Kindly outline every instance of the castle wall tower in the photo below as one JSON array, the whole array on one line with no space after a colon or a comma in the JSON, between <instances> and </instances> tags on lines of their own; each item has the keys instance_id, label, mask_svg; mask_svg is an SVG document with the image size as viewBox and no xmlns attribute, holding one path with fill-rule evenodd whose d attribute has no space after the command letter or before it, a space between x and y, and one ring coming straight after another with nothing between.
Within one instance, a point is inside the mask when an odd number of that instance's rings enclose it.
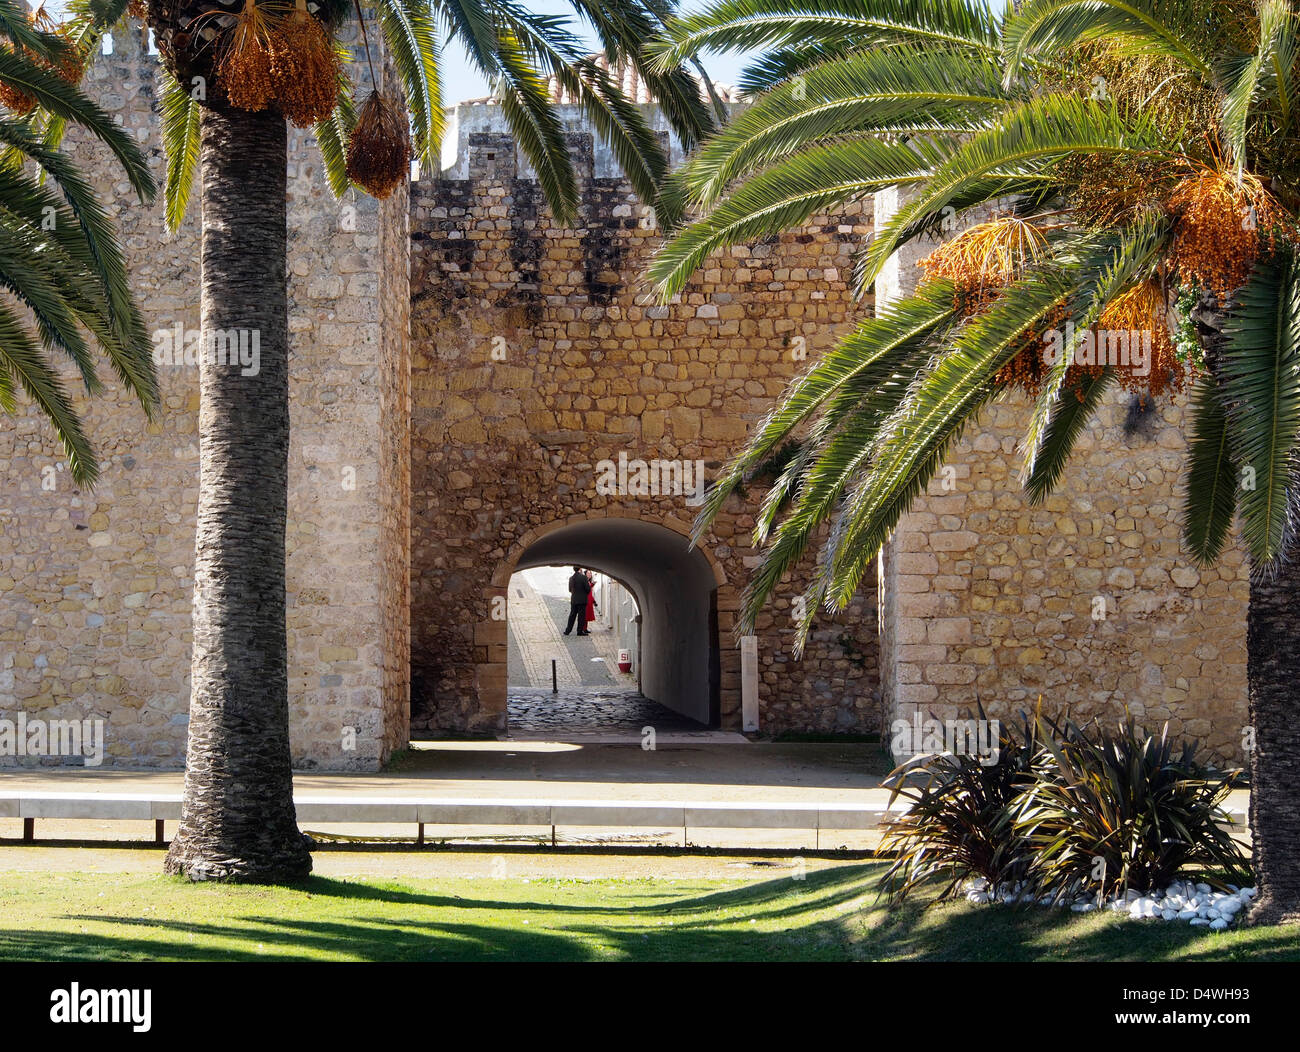
<instances>
[{"instance_id":1,"label":"castle wall tower","mask_svg":"<svg viewBox=\"0 0 1300 1052\"><path fill-rule=\"evenodd\" d=\"M288 169L292 436L288 536L290 699L293 756L299 766L346 770L373 770L407 738L409 540L406 196L402 191L383 204L365 197L332 200L309 132L292 134ZM22 709L35 719L104 718L109 763L136 766L178 766L186 745L194 518L197 495L197 367L183 364L158 367L164 410L155 426L119 391L79 403L104 469L93 493L74 488L47 422L29 407L0 428L0 712ZM100 145L71 139L67 148L119 225L136 293L155 340L199 330L199 208L197 192L182 229L166 233L161 202L140 206ZM85 90L139 139L161 187L165 172L157 114L158 66L140 33L117 34L111 54L98 57Z\"/></svg>"}]
</instances>

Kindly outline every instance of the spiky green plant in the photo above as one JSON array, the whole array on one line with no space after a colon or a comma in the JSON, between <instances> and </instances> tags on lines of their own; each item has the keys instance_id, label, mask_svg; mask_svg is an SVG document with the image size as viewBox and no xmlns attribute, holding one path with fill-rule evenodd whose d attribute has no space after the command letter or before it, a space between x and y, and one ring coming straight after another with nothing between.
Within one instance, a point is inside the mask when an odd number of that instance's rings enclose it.
<instances>
[{"instance_id":1,"label":"spiky green plant","mask_svg":"<svg viewBox=\"0 0 1300 1052\"><path fill-rule=\"evenodd\" d=\"M68 155L48 145L38 131L39 118L0 113L0 283L8 294L0 302L0 408L10 415L17 411L17 393L20 388L49 420L65 453L70 474L78 486L91 487L99 476L98 462L67 385L56 368L58 355L72 361L86 394L94 396L105 390L96 365L96 346L119 379L152 419L158 407L158 396L149 337L129 287L123 255L107 213ZM52 69L68 57L69 45L58 36L31 26L25 8L13 0L0 0L0 87L62 121L83 129L108 145L142 202L153 197L154 184L138 146L106 112Z\"/></svg>"},{"instance_id":2,"label":"spiky green plant","mask_svg":"<svg viewBox=\"0 0 1300 1052\"><path fill-rule=\"evenodd\" d=\"M992 894L1023 882L1031 863L1026 843L1014 822L1015 809L1023 794L1034 784L1048 755L1038 737L1039 723L1025 718L1018 729L999 724L998 751L993 763L972 754L932 753L916 755L892 771L883 784L891 790L890 806L901 798L908 802L908 810L886 828L879 850L895 855L879 886L882 894L899 902L916 892L940 887L934 902L960 897L968 881L982 877Z\"/></svg>"},{"instance_id":3,"label":"spiky green plant","mask_svg":"<svg viewBox=\"0 0 1300 1052\"><path fill-rule=\"evenodd\" d=\"M855 261L854 285L865 292L900 245L995 209L1040 224L1050 249L1015 272L974 312L947 279L931 280L863 322L801 377L715 484L696 524L700 536L758 463L793 437L802 448L763 500L754 533L764 557L747 590L741 623L749 626L784 574L807 554L820 527L829 523L805 597L801 641L820 611L844 608L905 510L926 487L959 436L1007 386L1008 367L1063 316L1087 331L1119 297L1145 281L1196 300L1192 315L1205 367L1191 396L1183 532L1188 551L1205 564L1224 552L1236 516L1253 564L1248 632L1254 859L1262 893L1250 916L1257 921L1300 920L1300 814L1289 798L1300 772L1300 725L1293 692L1300 679L1300 565L1296 534L1300 440L1300 272L1295 261L1296 211L1300 203L1300 18L1293 0L1029 0L995 9L974 0L717 0L704 11L673 23L654 49L665 66L699 50L766 49L745 80L759 92L748 111L705 142L666 190L692 218L666 243L649 270L662 297L678 293L710 252L797 226L890 188L903 199ZM1068 353L1044 370L1025 419L1023 483L1031 502L1041 502L1059 481L1073 448L1117 374L1113 367L1080 374Z\"/></svg>"},{"instance_id":4,"label":"spiky green plant","mask_svg":"<svg viewBox=\"0 0 1300 1052\"><path fill-rule=\"evenodd\" d=\"M1193 877L1225 890L1229 881L1241 886L1249 883L1249 866L1241 846L1226 826L1231 822L1222 805L1237 782L1238 771L1219 772L1198 762L1194 743L1176 744L1169 739L1167 723L1158 737L1139 730L1131 716L1113 728L1097 723L1084 728L1067 720L1061 727L1044 724L1038 734L1052 761L1015 807L1013 827L1029 853L1028 879L1037 894L1070 901L1079 896L1110 897L1132 889L1143 893L1166 888L1177 878Z\"/></svg>"}]
</instances>

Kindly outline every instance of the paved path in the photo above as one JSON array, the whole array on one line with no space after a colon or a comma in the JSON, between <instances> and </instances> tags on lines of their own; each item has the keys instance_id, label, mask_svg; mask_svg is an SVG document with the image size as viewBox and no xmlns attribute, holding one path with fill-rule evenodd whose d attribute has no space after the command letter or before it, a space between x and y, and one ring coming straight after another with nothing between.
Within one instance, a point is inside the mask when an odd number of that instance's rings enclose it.
<instances>
[{"instance_id":1,"label":"paved path","mask_svg":"<svg viewBox=\"0 0 1300 1052\"><path fill-rule=\"evenodd\" d=\"M537 688L552 685L551 659L556 660L556 680L561 688L573 688L583 683L574 657L562 632L563 624L557 625L552 611L543 595L536 590L524 574L517 574L511 579L508 601L509 642L507 660L509 682Z\"/></svg>"},{"instance_id":2,"label":"paved path","mask_svg":"<svg viewBox=\"0 0 1300 1052\"><path fill-rule=\"evenodd\" d=\"M608 803L669 799L687 802L784 803L844 802L885 805L889 793L878 785L887 765L877 746L858 744L788 744L704 741L672 744L660 735L658 748L563 741L449 742L416 743L389 771L377 774L296 774L295 787L299 793L354 793L360 796L407 796L491 799L597 799ZM0 791L34 790L62 792L182 792L183 772L27 768L0 770ZM810 830L698 830L691 828L690 844L717 848L778 850L874 846L875 833L836 835L834 844L820 842ZM40 820L38 839L82 840L153 839L152 823ZM645 830L586 827L559 831L558 843L578 845L682 845L681 829ZM550 830L495 827L429 828L430 840L446 837L483 844L550 843ZM414 830L391 826L324 826L321 831L332 835L411 840ZM21 837L20 819L0 819L0 839ZM11 843L0 847L0 869L5 868L4 855L15 848Z\"/></svg>"},{"instance_id":3,"label":"paved path","mask_svg":"<svg viewBox=\"0 0 1300 1052\"><path fill-rule=\"evenodd\" d=\"M617 671L617 640L614 633L594 622L588 636L563 635L569 609L566 587L569 568L543 567L516 574L510 582L508 648L508 726L511 739L554 737L565 739L637 741L645 727L654 727L657 733L698 735L708 729L639 693L633 676Z\"/></svg>"},{"instance_id":4,"label":"paved path","mask_svg":"<svg viewBox=\"0 0 1300 1052\"><path fill-rule=\"evenodd\" d=\"M542 567L516 574L511 580L509 597L507 665L509 684L520 687L549 688L552 684L552 659L556 661L556 678L561 689L583 686L605 689L636 690L635 678L617 669L617 646L614 633L594 622L588 636L563 635L568 616L567 575L571 571L560 568Z\"/></svg>"},{"instance_id":5,"label":"paved path","mask_svg":"<svg viewBox=\"0 0 1300 1052\"><path fill-rule=\"evenodd\" d=\"M794 744L748 743L737 744L689 743L662 745L648 752L636 744L583 744L559 741L510 741L418 742L388 770L377 774L297 773L294 786L302 793L355 792L362 795L476 796L515 799L532 797L625 800L671 798L692 801L781 802L850 801L869 802L888 792L877 787L887 765L877 746L866 744ZM179 792L183 787L183 772L61 768L0 768L0 790L138 792Z\"/></svg>"}]
</instances>

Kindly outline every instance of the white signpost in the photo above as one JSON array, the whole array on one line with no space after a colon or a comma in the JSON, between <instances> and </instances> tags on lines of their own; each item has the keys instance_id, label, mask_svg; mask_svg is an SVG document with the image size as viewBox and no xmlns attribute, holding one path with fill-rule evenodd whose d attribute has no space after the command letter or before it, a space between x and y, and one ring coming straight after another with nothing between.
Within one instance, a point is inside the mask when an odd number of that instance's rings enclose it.
<instances>
[{"instance_id":1,"label":"white signpost","mask_svg":"<svg viewBox=\"0 0 1300 1052\"><path fill-rule=\"evenodd\" d=\"M757 640L756 635L747 635L740 638L741 668L742 717L742 731L755 732L759 730L759 707L758 703L759 683Z\"/></svg>"}]
</instances>

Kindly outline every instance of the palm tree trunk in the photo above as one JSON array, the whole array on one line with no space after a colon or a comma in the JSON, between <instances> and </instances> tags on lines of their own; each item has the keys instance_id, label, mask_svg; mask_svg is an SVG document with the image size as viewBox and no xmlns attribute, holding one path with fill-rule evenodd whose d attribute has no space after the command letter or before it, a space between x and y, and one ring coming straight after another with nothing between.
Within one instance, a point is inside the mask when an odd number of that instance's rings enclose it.
<instances>
[{"instance_id":1,"label":"palm tree trunk","mask_svg":"<svg viewBox=\"0 0 1300 1052\"><path fill-rule=\"evenodd\" d=\"M1300 546L1293 546L1286 564L1272 577L1252 577L1247 625L1249 713L1255 744L1250 754L1251 783L1250 812L1254 872L1260 892L1247 919L1253 924L1300 922L1300 703Z\"/></svg>"},{"instance_id":2,"label":"palm tree trunk","mask_svg":"<svg viewBox=\"0 0 1300 1052\"><path fill-rule=\"evenodd\" d=\"M1295 799L1300 781L1300 706L1296 700L1300 680L1300 547L1293 543L1283 566L1272 576L1252 572L1247 618L1247 676L1250 729L1249 760L1251 779L1249 818L1252 842L1252 868L1260 893L1248 914L1248 924L1269 924L1300 921L1300 808ZM1220 368L1224 347L1225 308L1207 294L1193 313L1208 369L1218 384L1222 383Z\"/></svg>"},{"instance_id":3,"label":"palm tree trunk","mask_svg":"<svg viewBox=\"0 0 1300 1052\"><path fill-rule=\"evenodd\" d=\"M200 474L194 578L191 704L183 815L166 860L167 872L198 879L274 882L304 879L311 871L311 859L295 819L288 728L285 598L285 541L289 433L286 262L286 125L277 114L204 108L201 121L202 235L202 324L206 354L200 369ZM212 358L215 337L231 338L242 329L249 342L256 333L260 355L256 374Z\"/></svg>"}]
</instances>

